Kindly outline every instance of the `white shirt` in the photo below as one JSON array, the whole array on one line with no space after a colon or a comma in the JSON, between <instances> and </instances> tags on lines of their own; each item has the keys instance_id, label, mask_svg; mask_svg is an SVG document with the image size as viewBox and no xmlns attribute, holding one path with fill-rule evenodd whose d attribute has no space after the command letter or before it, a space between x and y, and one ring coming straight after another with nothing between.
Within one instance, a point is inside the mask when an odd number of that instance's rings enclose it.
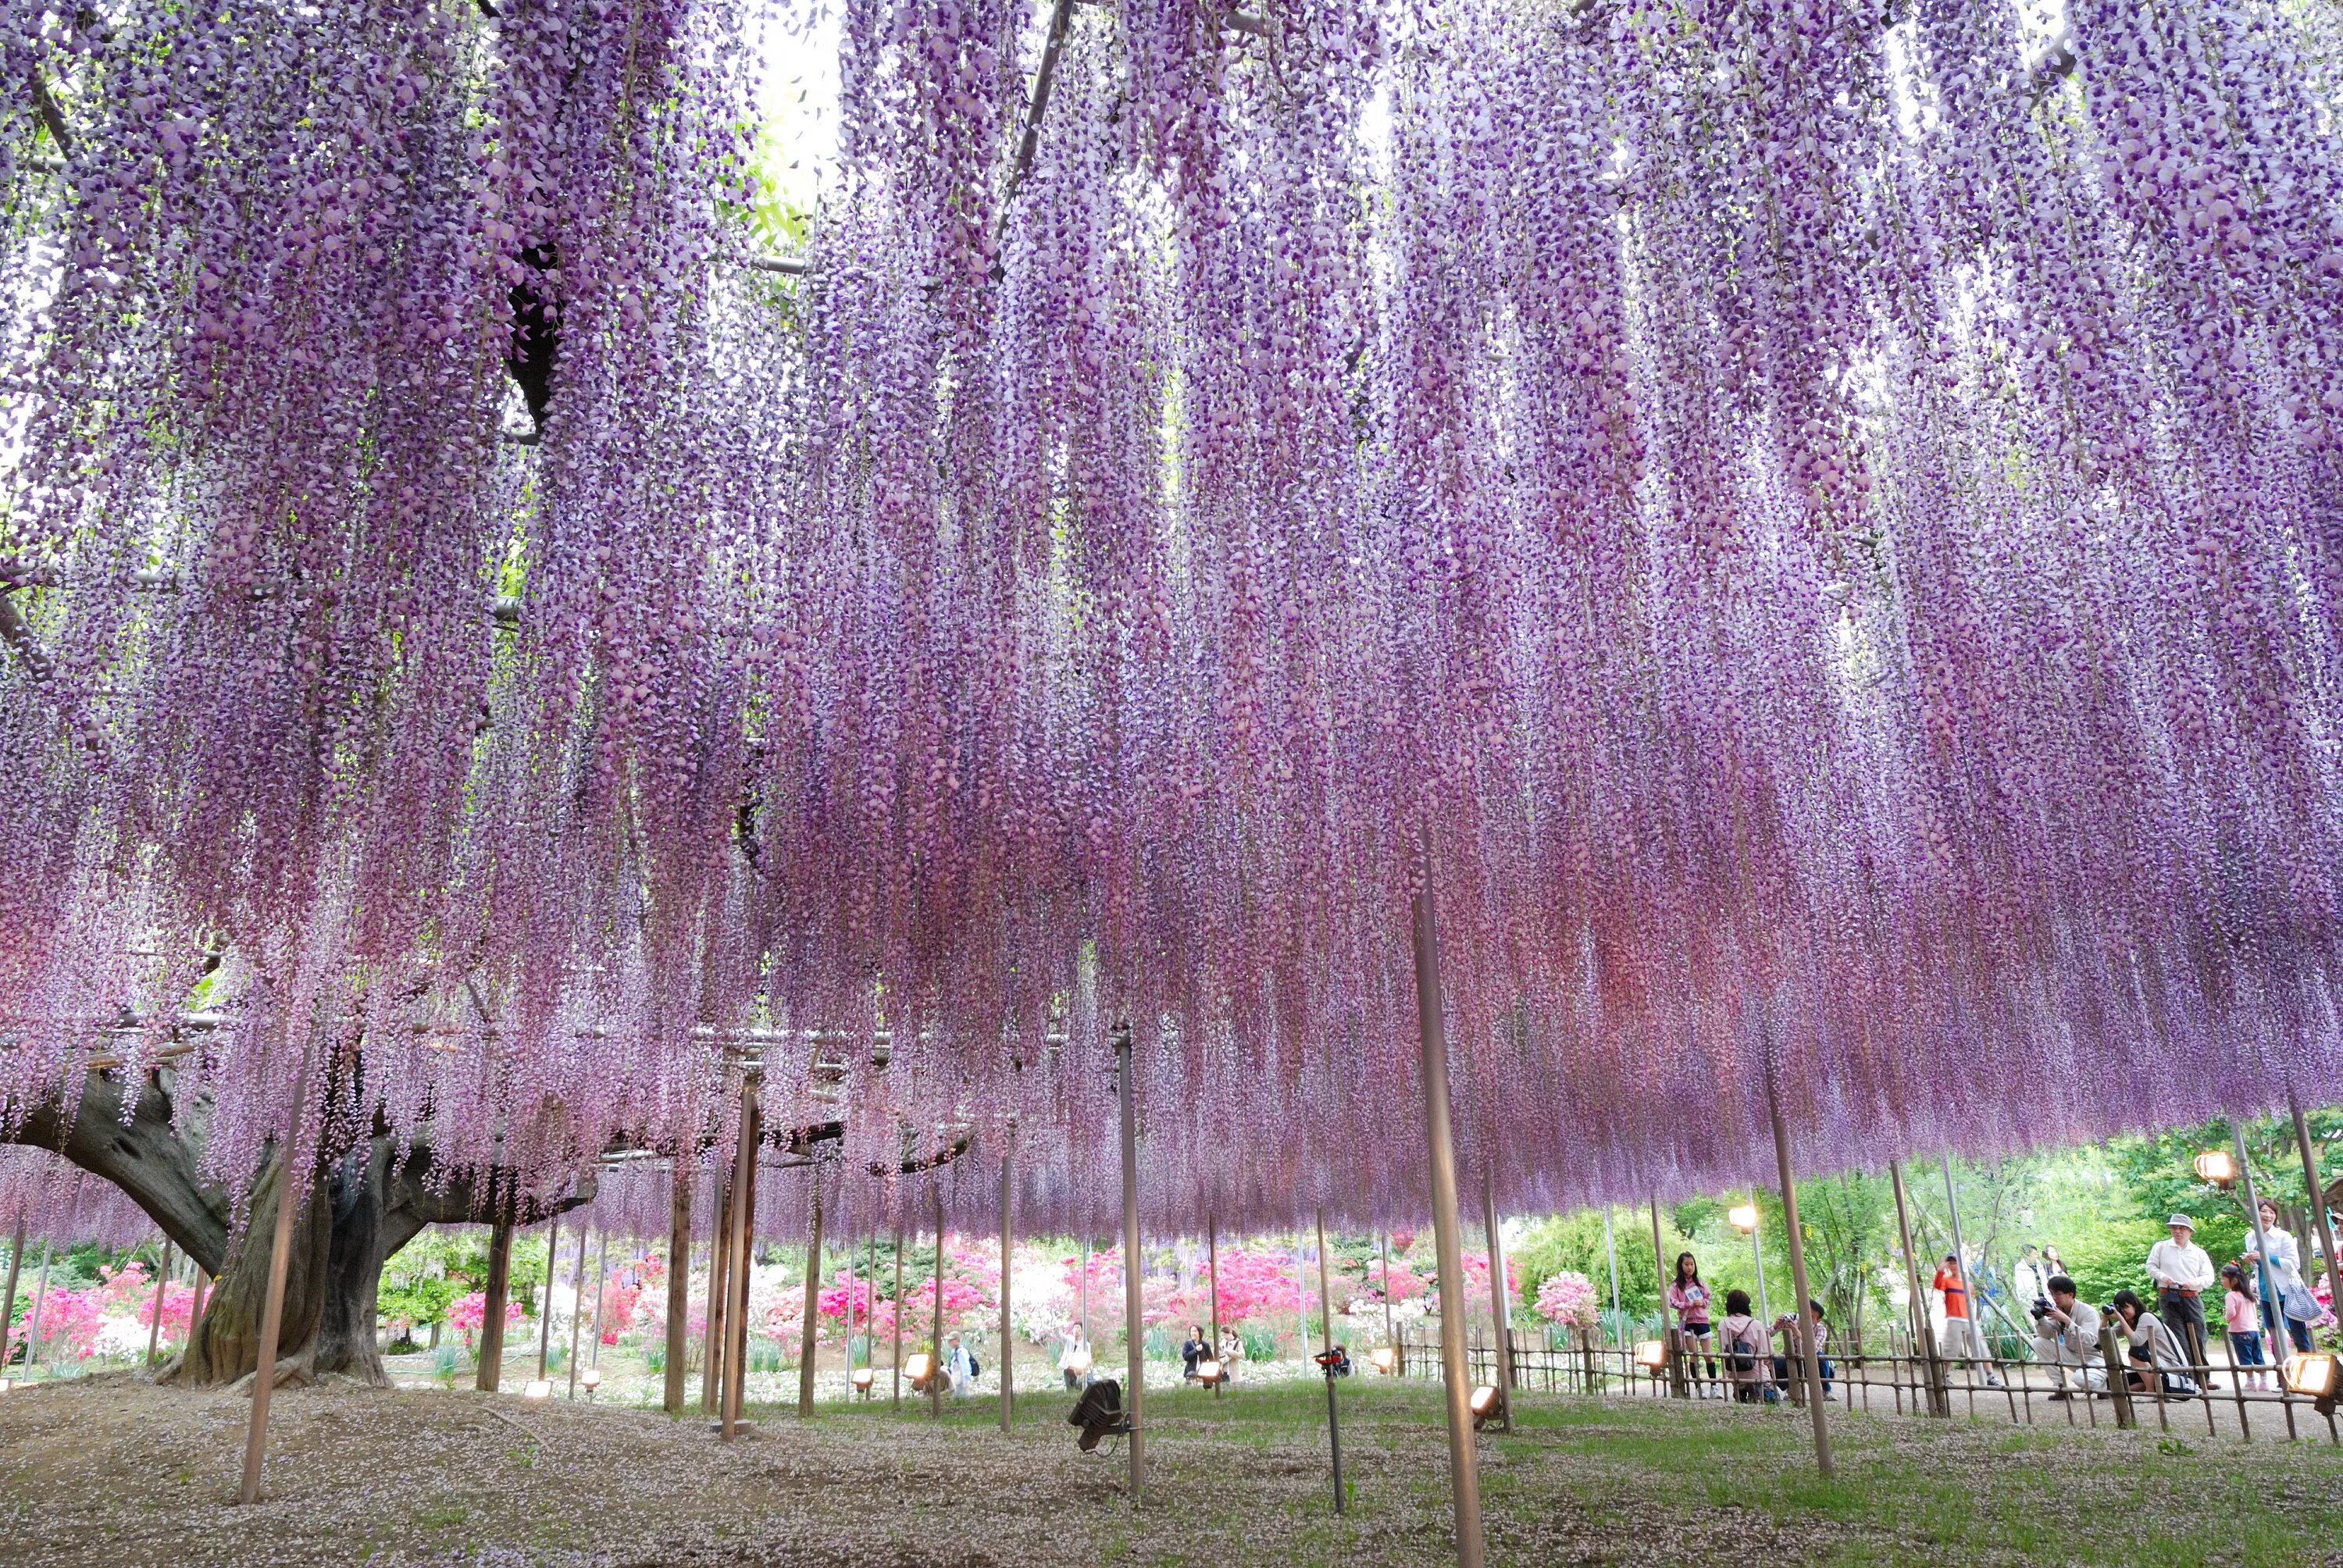
<instances>
[{"instance_id":1,"label":"white shirt","mask_svg":"<svg viewBox=\"0 0 2343 1568\"><path fill-rule=\"evenodd\" d=\"M2022 1305L2030 1305L2036 1297L2046 1295L2048 1273L2039 1262L2022 1260L2013 1270L2014 1294Z\"/></svg>"},{"instance_id":2,"label":"white shirt","mask_svg":"<svg viewBox=\"0 0 2343 1568\"><path fill-rule=\"evenodd\" d=\"M2066 1310L2070 1322L2063 1325L2049 1318L2041 1321L2038 1330L2043 1338L2077 1355L2090 1355L2099 1351L2100 1315L2095 1307L2077 1297L2071 1307Z\"/></svg>"},{"instance_id":3,"label":"white shirt","mask_svg":"<svg viewBox=\"0 0 2343 1568\"><path fill-rule=\"evenodd\" d=\"M2274 1225L2261 1231L2262 1244L2267 1248L2267 1261L2276 1283L2282 1289L2288 1283L2300 1282L2300 1252L2298 1244L2289 1232ZM2249 1247L2246 1255L2249 1258L2256 1256L2249 1233Z\"/></svg>"},{"instance_id":4,"label":"white shirt","mask_svg":"<svg viewBox=\"0 0 2343 1568\"><path fill-rule=\"evenodd\" d=\"M2212 1288L2217 1277L2207 1251L2192 1241L2185 1244L2176 1242L2167 1236L2152 1246L2146 1261L2147 1272L2161 1287L2183 1288L2202 1292Z\"/></svg>"}]
</instances>

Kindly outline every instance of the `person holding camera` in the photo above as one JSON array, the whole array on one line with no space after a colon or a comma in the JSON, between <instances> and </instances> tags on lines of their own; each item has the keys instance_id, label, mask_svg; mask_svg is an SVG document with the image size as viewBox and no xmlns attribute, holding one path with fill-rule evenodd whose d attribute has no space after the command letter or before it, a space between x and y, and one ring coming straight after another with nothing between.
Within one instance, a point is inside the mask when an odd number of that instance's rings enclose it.
<instances>
[{"instance_id":1,"label":"person holding camera","mask_svg":"<svg viewBox=\"0 0 2343 1568\"><path fill-rule=\"evenodd\" d=\"M2029 1311L2035 1326L2034 1350L2038 1362L2052 1369L2057 1386L2046 1398L2062 1402L2072 1397L2066 1382L2070 1369L2086 1394L2104 1390L2106 1379L2099 1338L2101 1320L2097 1309L2079 1299L2075 1281L2061 1272L2047 1279L2045 1292L2036 1298Z\"/></svg>"}]
</instances>

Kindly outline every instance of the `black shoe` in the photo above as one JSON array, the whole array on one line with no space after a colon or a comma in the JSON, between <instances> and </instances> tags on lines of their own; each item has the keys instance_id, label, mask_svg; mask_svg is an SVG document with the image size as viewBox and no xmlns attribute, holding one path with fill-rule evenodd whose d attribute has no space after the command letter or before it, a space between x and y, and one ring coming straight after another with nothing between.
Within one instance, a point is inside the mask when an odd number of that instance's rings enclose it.
<instances>
[{"instance_id":1,"label":"black shoe","mask_svg":"<svg viewBox=\"0 0 2343 1568\"><path fill-rule=\"evenodd\" d=\"M2060 1389L2047 1394L2046 1398L2052 1402L2065 1402L2070 1400L2072 1396L2069 1392L2064 1389Z\"/></svg>"}]
</instances>

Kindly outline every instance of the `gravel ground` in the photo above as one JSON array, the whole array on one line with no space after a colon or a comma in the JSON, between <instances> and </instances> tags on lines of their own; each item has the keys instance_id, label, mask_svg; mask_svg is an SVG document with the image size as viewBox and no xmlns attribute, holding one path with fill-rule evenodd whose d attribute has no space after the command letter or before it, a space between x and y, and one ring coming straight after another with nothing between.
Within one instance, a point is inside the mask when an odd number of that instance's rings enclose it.
<instances>
[{"instance_id":1,"label":"gravel ground","mask_svg":"<svg viewBox=\"0 0 2343 1568\"><path fill-rule=\"evenodd\" d=\"M1133 1517L1120 1454L1079 1454L1056 1390L1024 1402L1014 1433L999 1433L989 1403L934 1422L876 1406L825 1408L812 1424L765 1409L754 1432L726 1446L699 1420L673 1423L653 1412L455 1392L329 1386L282 1392L275 1402L266 1502L232 1508L247 1402L228 1392L169 1391L126 1374L81 1379L0 1397L0 1562L65 1565L396 1563L992 1565L1201 1563L1219 1568L1363 1559L1377 1566L1449 1562L1445 1447L1433 1389L1380 1386L1344 1390L1344 1459L1353 1501L1344 1519L1331 1517L1322 1396L1299 1389L1150 1395L1151 1506ZM1907 1562L1955 1553L1966 1563L2062 1562L2343 1563L2343 1457L2331 1449L2187 1445L2150 1433L2028 1434L1966 1424L1854 1418L1840 1424L1841 1479L1820 1482L1797 1427L1755 1412L1555 1399L1523 1401L1522 1434L1483 1442L1482 1462L1493 1561L1504 1564Z\"/></svg>"}]
</instances>

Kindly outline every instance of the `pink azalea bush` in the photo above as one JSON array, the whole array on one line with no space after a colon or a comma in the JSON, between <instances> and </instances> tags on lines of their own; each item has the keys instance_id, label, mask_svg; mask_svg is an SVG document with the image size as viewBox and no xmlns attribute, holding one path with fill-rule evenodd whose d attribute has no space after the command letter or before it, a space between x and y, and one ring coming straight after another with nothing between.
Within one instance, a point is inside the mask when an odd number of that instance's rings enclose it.
<instances>
[{"instance_id":1,"label":"pink azalea bush","mask_svg":"<svg viewBox=\"0 0 2343 1568\"><path fill-rule=\"evenodd\" d=\"M1592 1282L1583 1273L1564 1270L1546 1278L1540 1285L1534 1310L1549 1322L1590 1331L1599 1324L1597 1298Z\"/></svg>"},{"instance_id":2,"label":"pink azalea bush","mask_svg":"<svg viewBox=\"0 0 2343 1568\"><path fill-rule=\"evenodd\" d=\"M474 1292L458 1298L449 1305L447 1322L463 1336L468 1347L485 1324L487 1310L485 1292ZM505 1319L508 1329L523 1322L524 1314L518 1302L508 1300L506 1305Z\"/></svg>"}]
</instances>

